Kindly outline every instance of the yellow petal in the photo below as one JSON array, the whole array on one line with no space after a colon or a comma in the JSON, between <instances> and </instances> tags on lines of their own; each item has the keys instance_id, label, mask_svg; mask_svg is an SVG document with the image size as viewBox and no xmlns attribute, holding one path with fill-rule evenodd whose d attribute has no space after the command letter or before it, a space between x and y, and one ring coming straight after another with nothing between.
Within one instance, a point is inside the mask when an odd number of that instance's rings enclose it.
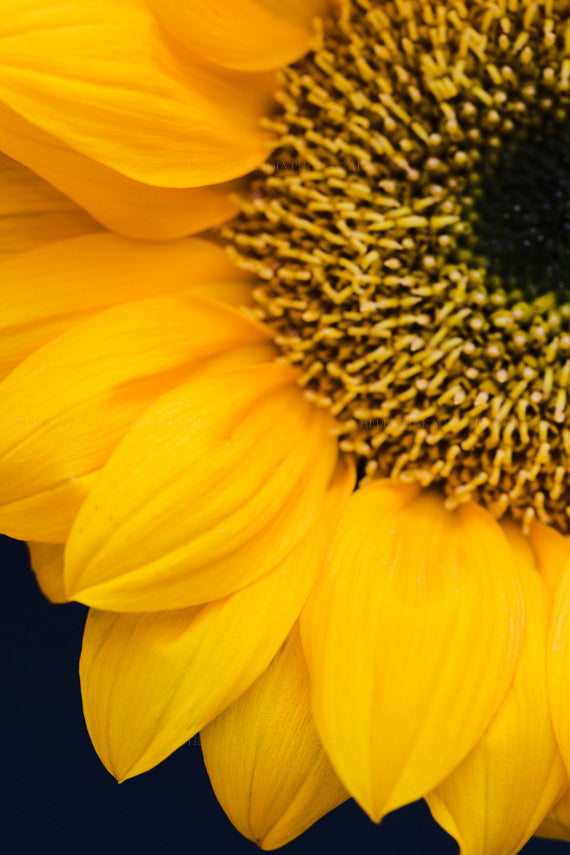
<instances>
[{"instance_id":1,"label":"yellow petal","mask_svg":"<svg viewBox=\"0 0 570 855\"><path fill-rule=\"evenodd\" d=\"M34 539L60 545L66 541L79 508L89 493L100 471L98 469L88 474L69 477L54 487L27 497L0 506L0 524L11 536L21 540ZM210 359L196 371L202 373L222 373L234 369L238 365L246 365L258 363L268 358L267 345L252 345L233 349L226 353ZM141 427L138 419L134 425Z\"/></svg>"},{"instance_id":2,"label":"yellow petal","mask_svg":"<svg viewBox=\"0 0 570 855\"><path fill-rule=\"evenodd\" d=\"M15 369L0 385L0 528L15 537L1 506L47 492L100 468L126 431L136 425L139 414L167 389L187 378L193 369L209 357L240 345L267 341L266 333L234 310L207 299L171 296L138 301L111 308L68 330L64 335L36 351ZM26 539L53 541L55 536L33 531Z\"/></svg>"},{"instance_id":3,"label":"yellow petal","mask_svg":"<svg viewBox=\"0 0 570 855\"><path fill-rule=\"evenodd\" d=\"M271 74L246 74L225 70L190 56L164 34L140 0L116 0L111 4L88 0L73 4L65 0L53 0L47 8L43 0L6 0L0 6L0 62L2 66L0 100L13 111L76 150L133 179L165 187L195 187L232 179L250 171L262 162L268 151L266 134L260 128L259 119L269 111L275 80Z\"/></svg>"},{"instance_id":4,"label":"yellow petal","mask_svg":"<svg viewBox=\"0 0 570 855\"><path fill-rule=\"evenodd\" d=\"M220 0L214 5L206 0L145 0L163 26L189 50L205 59L230 68L252 71L275 69L293 63L308 51L313 34L312 22L315 17L323 14L328 4L323 0Z\"/></svg>"},{"instance_id":5,"label":"yellow petal","mask_svg":"<svg viewBox=\"0 0 570 855\"><path fill-rule=\"evenodd\" d=\"M118 611L158 610L189 606L227 595L257 579L278 563L309 530L335 465L338 447L330 434L330 415L306 402L296 385L297 372L285 365L271 363L213 377L196 378L164 396L141 415L141 427L129 433L110 459L77 518L66 548L66 584L71 597L94 607Z\"/></svg>"},{"instance_id":6,"label":"yellow petal","mask_svg":"<svg viewBox=\"0 0 570 855\"><path fill-rule=\"evenodd\" d=\"M41 178L19 163L0 153L0 262L6 258L56 240L99 231L101 227L87 214L71 201Z\"/></svg>"},{"instance_id":7,"label":"yellow petal","mask_svg":"<svg viewBox=\"0 0 570 855\"><path fill-rule=\"evenodd\" d=\"M97 470L88 474L75 477L69 477L61 483L49 489L19 500L0 505L0 529L10 533L11 537L22 540L33 539L52 544L63 544L68 537L71 526L79 508L91 489L98 474Z\"/></svg>"},{"instance_id":8,"label":"yellow petal","mask_svg":"<svg viewBox=\"0 0 570 855\"><path fill-rule=\"evenodd\" d=\"M568 690L570 683L570 562L567 562L561 575L555 598L549 637L547 667L549 695L552 719L559 746L567 769L570 775L570 694Z\"/></svg>"},{"instance_id":9,"label":"yellow petal","mask_svg":"<svg viewBox=\"0 0 570 855\"><path fill-rule=\"evenodd\" d=\"M535 836L547 838L570 841L570 789L565 794L552 809L535 832Z\"/></svg>"},{"instance_id":10,"label":"yellow petal","mask_svg":"<svg viewBox=\"0 0 570 855\"><path fill-rule=\"evenodd\" d=\"M264 850L271 850L284 845L302 833L320 818L349 798L337 777L318 737L312 718L310 703L310 683L297 624L288 639L268 668L239 699L202 731L201 740L206 767L216 796L235 827Z\"/></svg>"},{"instance_id":11,"label":"yellow petal","mask_svg":"<svg viewBox=\"0 0 570 855\"><path fill-rule=\"evenodd\" d=\"M551 723L546 684L546 649L551 603L548 591L537 570L537 561L528 541L512 523L502 525L513 550L525 600L525 629L521 651L513 682L497 712L477 746L440 786L426 798L435 818L460 844L462 855L515 855L535 832L536 828L567 787L568 782Z\"/></svg>"},{"instance_id":12,"label":"yellow petal","mask_svg":"<svg viewBox=\"0 0 570 855\"><path fill-rule=\"evenodd\" d=\"M548 587L551 601L553 600L559 583L570 557L570 541L551 526L534 521L530 527L529 539L534 551L539 570L544 582Z\"/></svg>"},{"instance_id":13,"label":"yellow petal","mask_svg":"<svg viewBox=\"0 0 570 855\"><path fill-rule=\"evenodd\" d=\"M30 554L31 565L41 589L45 596L54 603L62 603L67 601L63 580L63 555L64 547L60 544L39 543L29 542L28 546Z\"/></svg>"},{"instance_id":14,"label":"yellow petal","mask_svg":"<svg viewBox=\"0 0 570 855\"><path fill-rule=\"evenodd\" d=\"M146 771L176 749L237 698L267 666L290 630L308 594L322 562L327 535L355 482L352 467L339 467L319 523L277 568L239 592L205 606L159 613L121 615L91 610L86 626L80 667L85 717L94 746L106 767L121 780Z\"/></svg>"},{"instance_id":15,"label":"yellow petal","mask_svg":"<svg viewBox=\"0 0 570 855\"><path fill-rule=\"evenodd\" d=\"M481 508L470 503L453 512L445 511L439 494L378 480L353 494L337 533L329 562L302 617L302 630L313 688L313 711L320 737L345 787L376 822L389 811L421 796L442 781L476 744L497 708L511 680L520 645L523 604L509 546L498 524Z\"/></svg>"},{"instance_id":16,"label":"yellow petal","mask_svg":"<svg viewBox=\"0 0 570 855\"><path fill-rule=\"evenodd\" d=\"M54 243L0 263L1 300L0 327L0 379L6 375L33 351L84 319L110 306L172 292L184 291L195 296L209 297L236 305L249 303L250 288L244 278L236 278L235 268L221 248L196 238L161 244L136 242L106 233L89 235Z\"/></svg>"},{"instance_id":17,"label":"yellow petal","mask_svg":"<svg viewBox=\"0 0 570 855\"><path fill-rule=\"evenodd\" d=\"M237 209L228 197L233 185L221 184L215 187L175 188L153 186L134 180L71 148L0 103L0 149L27 166L59 189L105 226L131 238L163 240L177 238L196 233L217 225L234 215Z\"/></svg>"}]
</instances>

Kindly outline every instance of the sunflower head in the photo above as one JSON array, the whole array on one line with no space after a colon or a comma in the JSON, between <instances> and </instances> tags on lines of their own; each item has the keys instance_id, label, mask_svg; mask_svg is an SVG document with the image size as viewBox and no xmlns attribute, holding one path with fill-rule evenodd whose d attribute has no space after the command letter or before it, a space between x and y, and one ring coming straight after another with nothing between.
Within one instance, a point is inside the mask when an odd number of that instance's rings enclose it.
<instances>
[{"instance_id":1,"label":"sunflower head","mask_svg":"<svg viewBox=\"0 0 570 855\"><path fill-rule=\"evenodd\" d=\"M28 541L39 584L51 600L75 599L89 606L80 666L85 721L101 761L120 780L144 773L201 731L206 766L219 801L236 827L264 849L281 846L350 796L375 820L421 797L466 855L514 855L535 832L570 838L570 538L570 409L567 399L570 376L570 0L306 0L81 0L6 0L0 3L0 178L13 228L3 245L0 367L0 530Z\"/></svg>"}]
</instances>

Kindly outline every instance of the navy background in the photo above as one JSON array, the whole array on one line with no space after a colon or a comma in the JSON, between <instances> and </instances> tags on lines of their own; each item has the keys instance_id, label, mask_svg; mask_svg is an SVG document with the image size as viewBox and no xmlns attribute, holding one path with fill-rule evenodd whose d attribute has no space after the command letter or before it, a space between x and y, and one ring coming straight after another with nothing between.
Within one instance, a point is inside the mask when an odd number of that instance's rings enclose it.
<instances>
[{"instance_id":1,"label":"navy background","mask_svg":"<svg viewBox=\"0 0 570 855\"><path fill-rule=\"evenodd\" d=\"M7 855L28 855L51 852L61 855L165 855L183 853L194 855L254 855L256 848L235 831L218 805L209 784L198 744L185 745L155 770L119 785L103 768L89 742L82 716L77 667L86 609L76 604L55 607L43 598L28 567L27 551L23 544L0 538L3 580L0 631L4 675L0 727L4 790L0 803L0 850ZM281 850L286 855L376 853L384 855L415 855L420 853L457 854L457 845L434 823L425 804L418 803L388 816L379 827L372 824L352 801L325 817L302 837ZM533 839L523 851L525 855L569 855L570 844Z\"/></svg>"}]
</instances>

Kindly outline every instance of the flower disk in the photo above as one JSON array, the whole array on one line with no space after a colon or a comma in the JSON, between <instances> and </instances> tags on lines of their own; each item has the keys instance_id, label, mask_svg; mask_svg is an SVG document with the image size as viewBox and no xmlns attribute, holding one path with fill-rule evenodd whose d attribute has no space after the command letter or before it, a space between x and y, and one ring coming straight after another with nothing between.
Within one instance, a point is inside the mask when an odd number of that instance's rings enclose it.
<instances>
[{"instance_id":1,"label":"flower disk","mask_svg":"<svg viewBox=\"0 0 570 855\"><path fill-rule=\"evenodd\" d=\"M570 122L570 4L565 0L452 0L444 5L410 0L357 0L335 24L324 24L314 51L283 73L278 112L268 123L280 139L270 162L254 179L239 217L220 231L241 265L262 279L255 292L256 317L270 325L283 356L302 370L301 384L309 398L335 415L340 449L360 459L366 478L390 476L398 480L443 486L449 509L474 498L500 517L508 510L527 527L535 517L568 533L570 491L564 477L570 466L570 414L567 404L570 369L570 252L566 247L570 226L570 164L566 151Z\"/></svg>"}]
</instances>

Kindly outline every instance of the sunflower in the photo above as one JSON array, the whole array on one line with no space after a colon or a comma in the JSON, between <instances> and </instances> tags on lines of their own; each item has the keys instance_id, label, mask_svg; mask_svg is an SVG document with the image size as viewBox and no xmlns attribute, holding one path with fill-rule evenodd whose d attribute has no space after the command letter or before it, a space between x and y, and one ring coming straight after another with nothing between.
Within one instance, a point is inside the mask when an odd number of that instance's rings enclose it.
<instances>
[{"instance_id":1,"label":"sunflower","mask_svg":"<svg viewBox=\"0 0 570 855\"><path fill-rule=\"evenodd\" d=\"M32 565L47 597L89 605L80 668L86 725L102 762L120 780L145 772L200 731L206 766L217 797L236 828L267 850L285 844L350 796L374 819L421 797L466 855L515 854L534 833L570 840L570 512L570 242L570 3L566 0L357 0L336 4L318 0L145 0L5 0L0 6L0 180L3 190L0 422L0 530L30 543Z\"/></svg>"}]
</instances>

